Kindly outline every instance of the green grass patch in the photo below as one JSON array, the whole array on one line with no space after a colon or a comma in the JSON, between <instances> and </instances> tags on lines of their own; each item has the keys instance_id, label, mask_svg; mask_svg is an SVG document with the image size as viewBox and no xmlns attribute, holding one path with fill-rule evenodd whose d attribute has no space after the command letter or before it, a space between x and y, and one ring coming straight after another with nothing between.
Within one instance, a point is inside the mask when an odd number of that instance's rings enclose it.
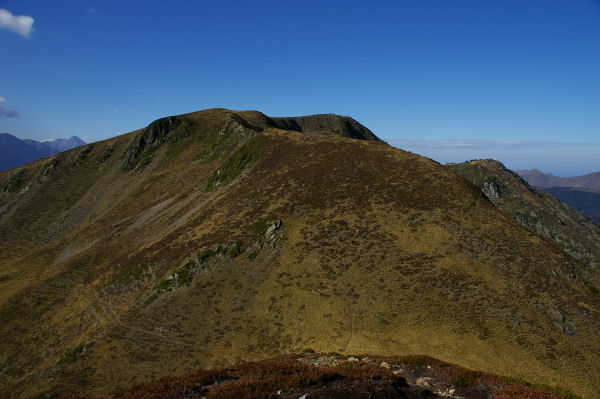
<instances>
[{"instance_id":1,"label":"green grass patch","mask_svg":"<svg viewBox=\"0 0 600 399\"><path fill-rule=\"evenodd\" d=\"M25 181L25 170L21 169L16 173L11 176L2 186L2 192L7 192L12 193L20 189Z\"/></svg>"},{"instance_id":2,"label":"green grass patch","mask_svg":"<svg viewBox=\"0 0 600 399\"><path fill-rule=\"evenodd\" d=\"M84 353L95 343L93 342L88 344L79 346L67 352L61 359L57 361L57 365L72 364Z\"/></svg>"},{"instance_id":3,"label":"green grass patch","mask_svg":"<svg viewBox=\"0 0 600 399\"><path fill-rule=\"evenodd\" d=\"M209 248L200 253L200 254L197 259L200 264L204 263L207 260L216 254L213 250Z\"/></svg>"},{"instance_id":4,"label":"green grass patch","mask_svg":"<svg viewBox=\"0 0 600 399\"><path fill-rule=\"evenodd\" d=\"M124 278L128 280L139 280L142 276L147 268L143 265L139 264L132 267L128 267L123 265L118 267L119 274Z\"/></svg>"},{"instance_id":5,"label":"green grass patch","mask_svg":"<svg viewBox=\"0 0 600 399\"><path fill-rule=\"evenodd\" d=\"M230 246L227 252L227 253L231 259L235 258L240 255L242 251L241 247L238 243L234 243L234 244Z\"/></svg>"},{"instance_id":6,"label":"green grass patch","mask_svg":"<svg viewBox=\"0 0 600 399\"><path fill-rule=\"evenodd\" d=\"M477 372L466 371L451 379L452 384L458 388L466 388L471 387L479 383L480 376Z\"/></svg>"},{"instance_id":7,"label":"green grass patch","mask_svg":"<svg viewBox=\"0 0 600 399\"><path fill-rule=\"evenodd\" d=\"M136 170L140 171L144 169L144 167L151 163L154 158L154 157L156 150L154 147L151 147L146 149L143 153L136 169Z\"/></svg>"},{"instance_id":8,"label":"green grass patch","mask_svg":"<svg viewBox=\"0 0 600 399\"><path fill-rule=\"evenodd\" d=\"M59 165L59 160L55 158L56 159L53 159L42 167L41 172L42 175L47 176L52 175L57 169Z\"/></svg>"},{"instance_id":9,"label":"green grass patch","mask_svg":"<svg viewBox=\"0 0 600 399\"><path fill-rule=\"evenodd\" d=\"M265 233L268 227L269 218L263 218L253 224L250 228L251 233L258 235Z\"/></svg>"},{"instance_id":10,"label":"green grass patch","mask_svg":"<svg viewBox=\"0 0 600 399\"><path fill-rule=\"evenodd\" d=\"M90 144L81 150L77 158L77 163L80 164L84 163L87 158L89 153L94 149L94 145L92 144Z\"/></svg>"},{"instance_id":11,"label":"green grass patch","mask_svg":"<svg viewBox=\"0 0 600 399\"><path fill-rule=\"evenodd\" d=\"M238 146L243 139L257 131L256 129L249 124L242 118L232 113L227 119L218 123L214 123L207 127L205 134L200 137L202 144L201 149L196 158L201 161L212 161L229 154Z\"/></svg>"},{"instance_id":12,"label":"green grass patch","mask_svg":"<svg viewBox=\"0 0 600 399\"><path fill-rule=\"evenodd\" d=\"M190 260L184 265L178 268L171 273L167 279L161 281L153 287L155 292L149 299L153 300L157 298L153 295L159 295L164 292L169 292L175 289L183 287L188 287L191 283L193 279L194 275L193 271L196 266L196 261Z\"/></svg>"},{"instance_id":13,"label":"green grass patch","mask_svg":"<svg viewBox=\"0 0 600 399\"><path fill-rule=\"evenodd\" d=\"M191 136L194 128L192 121L186 119L182 119L179 124L174 130L170 132L168 140L169 145L166 154L169 159L181 153L186 146L186 138Z\"/></svg>"},{"instance_id":14,"label":"green grass patch","mask_svg":"<svg viewBox=\"0 0 600 399\"><path fill-rule=\"evenodd\" d=\"M432 359L426 356L410 355L406 355L408 356L403 356L398 359L398 362L409 365L419 365L424 366L429 365L432 361Z\"/></svg>"},{"instance_id":15,"label":"green grass patch","mask_svg":"<svg viewBox=\"0 0 600 399\"><path fill-rule=\"evenodd\" d=\"M114 151L114 145L106 148L101 155L97 159L99 163L102 163L109 159L112 155Z\"/></svg>"},{"instance_id":16,"label":"green grass patch","mask_svg":"<svg viewBox=\"0 0 600 399\"><path fill-rule=\"evenodd\" d=\"M208 179L205 185L205 191L210 191L221 185L226 184L232 181L242 173L248 167L259 159L260 155L260 151L257 144L256 136L244 145L236 152L227 159Z\"/></svg>"},{"instance_id":17,"label":"green grass patch","mask_svg":"<svg viewBox=\"0 0 600 399\"><path fill-rule=\"evenodd\" d=\"M600 290L593 284L589 282L585 282L586 287L594 294L598 295L599 293L600 295Z\"/></svg>"}]
</instances>

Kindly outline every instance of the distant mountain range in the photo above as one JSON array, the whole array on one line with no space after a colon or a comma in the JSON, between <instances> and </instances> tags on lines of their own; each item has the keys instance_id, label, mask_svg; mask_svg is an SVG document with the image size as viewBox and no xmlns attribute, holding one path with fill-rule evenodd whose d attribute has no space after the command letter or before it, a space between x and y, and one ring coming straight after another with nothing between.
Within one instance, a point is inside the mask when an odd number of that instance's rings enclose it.
<instances>
[{"instance_id":1,"label":"distant mountain range","mask_svg":"<svg viewBox=\"0 0 600 399\"><path fill-rule=\"evenodd\" d=\"M536 187L542 188L559 187L577 188L586 191L591 191L600 192L600 172L589 173L585 175L565 178L558 177L549 173L545 173L537 169L515 171L530 184Z\"/></svg>"},{"instance_id":2,"label":"distant mountain range","mask_svg":"<svg viewBox=\"0 0 600 399\"><path fill-rule=\"evenodd\" d=\"M53 141L47 141L41 142L29 139L22 140L8 133L0 133L0 170L6 170L67 150L86 144L83 140L76 136L66 139L57 139Z\"/></svg>"},{"instance_id":3,"label":"distant mountain range","mask_svg":"<svg viewBox=\"0 0 600 399\"><path fill-rule=\"evenodd\" d=\"M600 172L591 173L585 175L566 178L562 178L548 173L544 173L537 169L515 171L530 184L536 187L541 188L575 209L584 214L597 223L600 223Z\"/></svg>"}]
</instances>

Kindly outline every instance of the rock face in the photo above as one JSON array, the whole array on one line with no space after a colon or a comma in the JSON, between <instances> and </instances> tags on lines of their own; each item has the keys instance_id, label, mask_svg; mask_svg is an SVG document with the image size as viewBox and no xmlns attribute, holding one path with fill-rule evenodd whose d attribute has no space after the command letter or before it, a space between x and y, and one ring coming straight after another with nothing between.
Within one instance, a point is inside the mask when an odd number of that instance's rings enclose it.
<instances>
[{"instance_id":1,"label":"rock face","mask_svg":"<svg viewBox=\"0 0 600 399\"><path fill-rule=\"evenodd\" d=\"M483 183L482 191L490 201L497 204L500 199L500 190L498 184L494 181L487 181Z\"/></svg>"},{"instance_id":2,"label":"rock face","mask_svg":"<svg viewBox=\"0 0 600 399\"><path fill-rule=\"evenodd\" d=\"M136 135L132 143L124 155L122 163L122 168L126 170L131 169L138 164L144 153L149 156L168 139L169 135L176 129L182 125L182 120L174 117L166 117L153 122Z\"/></svg>"},{"instance_id":3,"label":"rock face","mask_svg":"<svg viewBox=\"0 0 600 399\"><path fill-rule=\"evenodd\" d=\"M118 387L215 366L258 360L284 353L314 352L351 354L362 353L377 360L373 364L392 378L400 369L392 360L375 357L386 354L427 354L472 368L551 385L557 381L576 392L597 398L600 374L599 273L500 212L476 187L453 171L418 155L401 151L377 140L351 140L348 125L341 123L338 135L330 124L345 120L344 117L288 118L303 130L283 129L284 126L257 111L208 110L153 122L148 128L55 156L56 163L42 160L0 175L0 392L15 397L48 396L82 390L102 395ZM508 204L509 192L498 177L499 203ZM549 229L546 219L534 218L529 210L521 216L541 221ZM555 308L565 317L564 323L550 313ZM566 220L558 207L553 219ZM379 367L386 360L389 370Z\"/></svg>"}]
</instances>

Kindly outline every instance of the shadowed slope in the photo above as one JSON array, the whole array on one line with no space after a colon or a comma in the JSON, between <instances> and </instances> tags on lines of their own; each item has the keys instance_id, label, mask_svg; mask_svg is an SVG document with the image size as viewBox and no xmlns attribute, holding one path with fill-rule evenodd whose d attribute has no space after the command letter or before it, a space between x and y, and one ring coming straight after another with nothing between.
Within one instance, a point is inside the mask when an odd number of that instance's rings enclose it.
<instances>
[{"instance_id":1,"label":"shadowed slope","mask_svg":"<svg viewBox=\"0 0 600 399\"><path fill-rule=\"evenodd\" d=\"M596 192L579 190L573 188L551 187L543 190L554 196L562 202L567 204L587 216L599 225L600 225L600 193Z\"/></svg>"},{"instance_id":2,"label":"shadowed slope","mask_svg":"<svg viewBox=\"0 0 600 399\"><path fill-rule=\"evenodd\" d=\"M209 110L177 117L171 122L155 122L148 128L0 174L0 185L10 183L14 190L0 193L0 366L2 390L13 396L81 390L100 393L122 386L195 369L305 350L380 354L425 353L469 367L545 383L560 384L579 393L597 394L599 335L600 297L587 287L597 275L553 245L506 218L466 180L430 160L395 149L379 141L354 140L329 132L277 128L259 113Z\"/></svg>"}]
</instances>

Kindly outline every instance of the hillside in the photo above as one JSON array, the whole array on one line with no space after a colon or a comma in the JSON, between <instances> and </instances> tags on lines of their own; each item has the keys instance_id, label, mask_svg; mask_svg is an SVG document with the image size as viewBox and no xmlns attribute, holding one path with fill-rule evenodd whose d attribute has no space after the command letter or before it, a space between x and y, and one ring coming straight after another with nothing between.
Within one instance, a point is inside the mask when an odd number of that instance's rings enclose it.
<instances>
[{"instance_id":1,"label":"hillside","mask_svg":"<svg viewBox=\"0 0 600 399\"><path fill-rule=\"evenodd\" d=\"M22 140L14 136L7 133L0 133L0 171L10 169L54 154L86 144L82 140L75 136L68 139L60 139L44 142L40 142L28 139Z\"/></svg>"},{"instance_id":2,"label":"hillside","mask_svg":"<svg viewBox=\"0 0 600 399\"><path fill-rule=\"evenodd\" d=\"M592 222L580 213L551 195L541 190L531 186L517 174L505 168L503 164L494 160L485 159L456 164L447 164L449 168L469 180L482 191L485 196L507 216L543 237L555 243L569 254L600 272L600 226Z\"/></svg>"},{"instance_id":3,"label":"hillside","mask_svg":"<svg viewBox=\"0 0 600 399\"><path fill-rule=\"evenodd\" d=\"M570 188L576 188L588 191L600 192L600 172L589 173L585 175L565 178L558 177L551 174L544 173L536 169L530 170L521 170L516 172L533 186L543 188L557 187Z\"/></svg>"},{"instance_id":4,"label":"hillside","mask_svg":"<svg viewBox=\"0 0 600 399\"><path fill-rule=\"evenodd\" d=\"M98 395L123 386L196 370L305 351L393 355L422 353L472 369L568 388L581 395L600 396L600 331L600 280L596 269L569 256L563 250L506 217L466 180L431 160L390 147L353 119L332 115L274 119L255 111L240 112L215 109L158 120L138 131L53 156L0 174L0 390L8 398L83 391Z\"/></svg>"}]
</instances>

